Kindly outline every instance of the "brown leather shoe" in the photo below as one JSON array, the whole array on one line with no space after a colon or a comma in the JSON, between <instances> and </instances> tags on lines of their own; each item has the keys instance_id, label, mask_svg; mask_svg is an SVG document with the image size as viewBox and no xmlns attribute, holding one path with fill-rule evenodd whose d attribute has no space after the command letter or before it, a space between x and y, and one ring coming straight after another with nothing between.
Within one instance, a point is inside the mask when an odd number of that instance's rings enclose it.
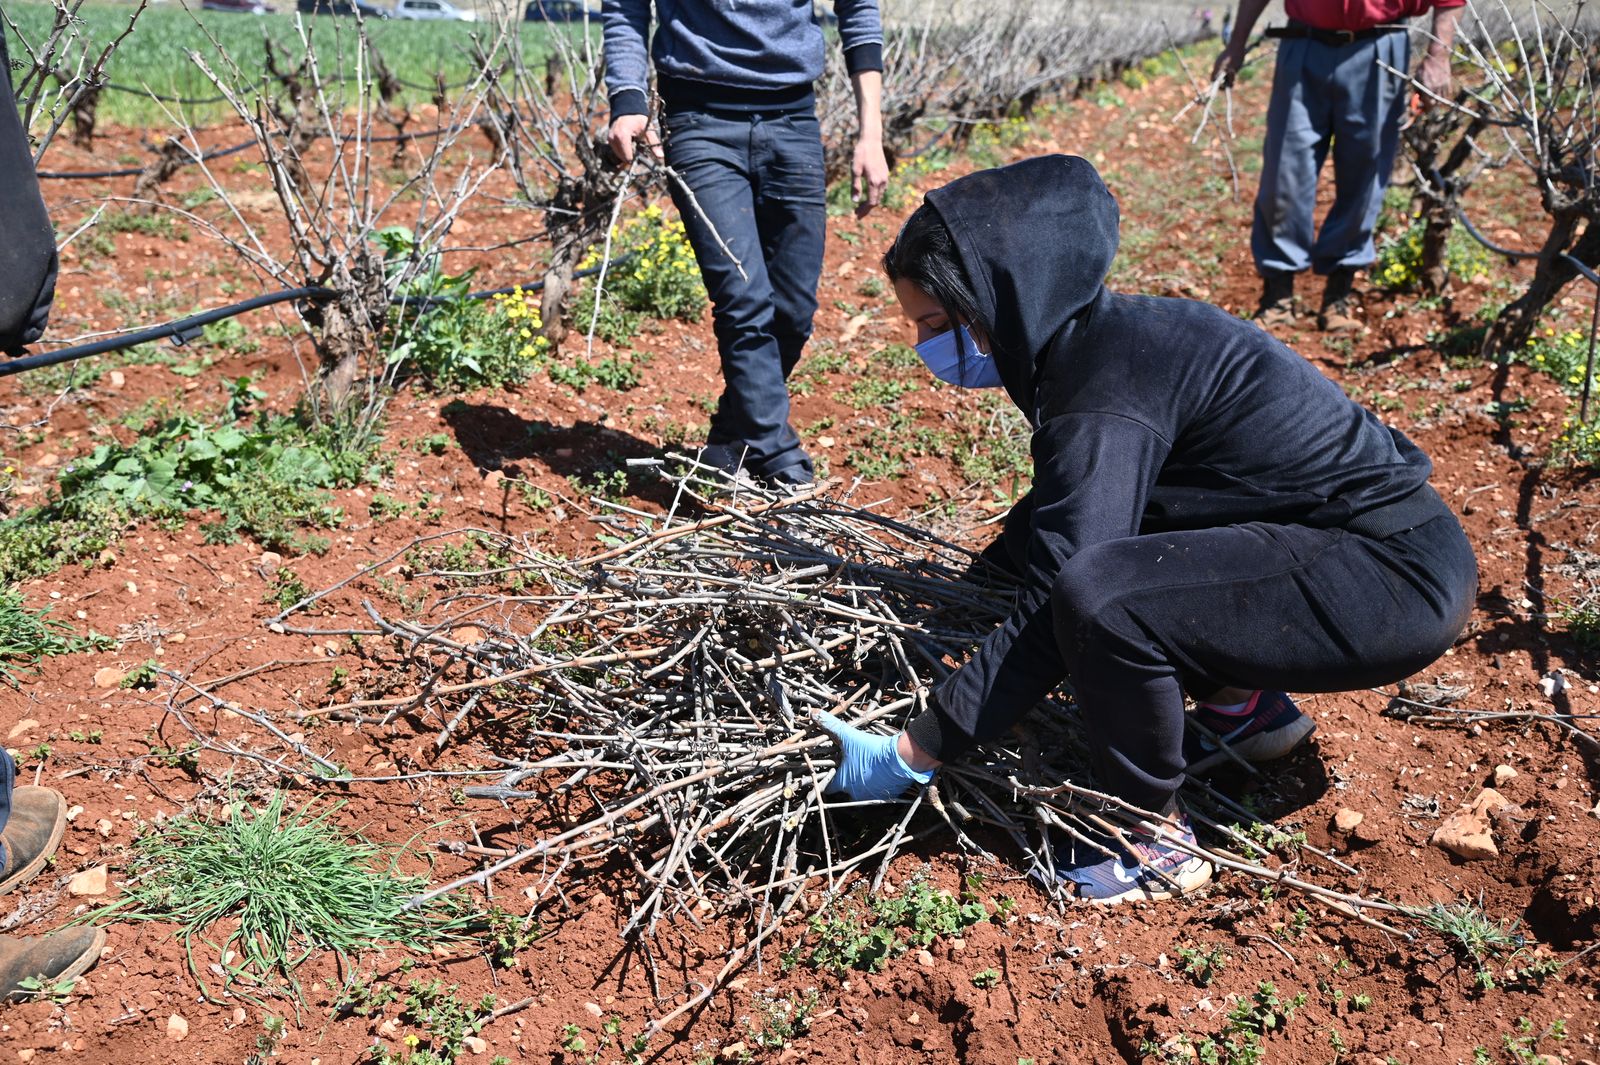
<instances>
[{"instance_id":1,"label":"brown leather shoe","mask_svg":"<svg viewBox=\"0 0 1600 1065\"><path fill-rule=\"evenodd\" d=\"M3 863L0 867L0 895L10 892L38 874L57 848L63 836L66 823L66 806L63 796L54 789L37 786L16 787L13 793L10 815L0 839L4 847Z\"/></svg>"},{"instance_id":2,"label":"brown leather shoe","mask_svg":"<svg viewBox=\"0 0 1600 1065\"><path fill-rule=\"evenodd\" d=\"M22 982L34 978L45 990L62 981L76 979L92 967L99 959L106 943L106 932L102 928L78 926L43 935L22 937L0 936L0 1000L27 997Z\"/></svg>"}]
</instances>

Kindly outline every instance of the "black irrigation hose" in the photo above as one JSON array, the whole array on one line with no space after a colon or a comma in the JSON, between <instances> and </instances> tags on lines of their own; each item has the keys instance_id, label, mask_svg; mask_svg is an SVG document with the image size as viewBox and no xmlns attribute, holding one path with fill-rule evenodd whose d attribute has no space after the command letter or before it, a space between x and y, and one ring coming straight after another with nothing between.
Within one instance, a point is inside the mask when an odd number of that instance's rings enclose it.
<instances>
[{"instance_id":1,"label":"black irrigation hose","mask_svg":"<svg viewBox=\"0 0 1600 1065\"><path fill-rule=\"evenodd\" d=\"M99 87L134 95L141 96L161 102L187 106L203 106L225 102L229 99L222 95L204 98L193 98L161 94L142 88L124 85L112 82L105 82ZM396 77L395 81L404 87L420 91L437 92L440 86L420 84ZM458 83L444 85L445 92L455 92L470 85L471 81ZM345 76L336 80L347 83L357 80L355 76Z\"/></svg>"},{"instance_id":2,"label":"black irrigation hose","mask_svg":"<svg viewBox=\"0 0 1600 1065\"><path fill-rule=\"evenodd\" d=\"M1458 202L1454 207L1454 213L1470 236L1489 251L1512 260L1531 260L1539 258L1540 253L1506 248L1495 244L1474 225ZM1562 252L1559 257L1565 260L1576 272L1598 288L1600 288L1600 276L1586 263L1567 252Z\"/></svg>"},{"instance_id":3,"label":"black irrigation hose","mask_svg":"<svg viewBox=\"0 0 1600 1065\"><path fill-rule=\"evenodd\" d=\"M146 167L125 167L116 169L75 171L36 171L36 177L43 180L94 180L135 176L142 174ZM441 129L407 132L391 135L374 135L364 138L370 143L403 143L464 132L473 127L467 126L459 126ZM256 144L255 139L224 149L204 153L197 157L191 156L183 161L182 165L193 165L241 152Z\"/></svg>"},{"instance_id":4,"label":"black irrigation hose","mask_svg":"<svg viewBox=\"0 0 1600 1065\"><path fill-rule=\"evenodd\" d=\"M74 180L84 180L114 178L140 175L145 171L146 167L128 167L124 168L95 171L36 171L36 177L43 179ZM191 155L183 161L183 165L191 165L236 154L254 146L257 142L253 139L227 148L203 153L198 156Z\"/></svg>"},{"instance_id":5,"label":"black irrigation hose","mask_svg":"<svg viewBox=\"0 0 1600 1065\"><path fill-rule=\"evenodd\" d=\"M188 98L162 94L136 87L127 86L111 82L103 82L100 88L109 89L133 95L143 96L160 102L188 106L198 106L226 102L227 96L220 96L205 98Z\"/></svg>"},{"instance_id":6,"label":"black irrigation hose","mask_svg":"<svg viewBox=\"0 0 1600 1065\"><path fill-rule=\"evenodd\" d=\"M48 352L24 356L0 365L0 377L11 375L126 348L171 337L183 342L196 336L204 326L262 307L299 298L320 302L337 298L337 291L318 286L307 286L261 295L224 307L204 312L164 325L108 337L96 341Z\"/></svg>"},{"instance_id":7,"label":"black irrigation hose","mask_svg":"<svg viewBox=\"0 0 1600 1065\"><path fill-rule=\"evenodd\" d=\"M0 378L169 338L181 344L199 335L204 326L273 304L302 299L312 302L328 302L341 294L336 290L320 286L306 286L260 295L243 301L200 313L166 324L52 351L23 356L0 364ZM393 306L421 311L466 300L479 301L516 292L537 292L546 286L541 280L509 287L471 292L462 297L392 296L390 302ZM632 254L612 259L610 266L600 265L575 272L574 280L591 276L629 260Z\"/></svg>"}]
</instances>

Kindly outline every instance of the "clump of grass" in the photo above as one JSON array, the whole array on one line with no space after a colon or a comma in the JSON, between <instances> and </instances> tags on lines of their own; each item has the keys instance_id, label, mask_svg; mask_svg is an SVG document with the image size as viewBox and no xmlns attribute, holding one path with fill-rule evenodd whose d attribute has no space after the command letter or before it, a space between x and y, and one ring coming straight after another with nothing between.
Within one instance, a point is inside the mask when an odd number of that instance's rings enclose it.
<instances>
[{"instance_id":1,"label":"clump of grass","mask_svg":"<svg viewBox=\"0 0 1600 1065\"><path fill-rule=\"evenodd\" d=\"M226 959L223 978L234 994L250 997L249 992L300 998L295 970L314 953L330 950L345 958L385 944L413 948L463 936L474 917L446 899L408 911L405 904L426 887L426 878L402 873L397 867L400 850L376 844L341 829L332 818L338 806L315 814L307 807L287 811L281 791L258 810L237 803L224 821L179 816L134 844L125 897L93 916L176 922L191 972L209 997L194 951L197 939ZM219 927L227 930L219 944L211 938Z\"/></svg>"},{"instance_id":2,"label":"clump of grass","mask_svg":"<svg viewBox=\"0 0 1600 1065\"><path fill-rule=\"evenodd\" d=\"M1477 966L1476 987L1484 992L1494 987L1494 977L1488 963L1493 959L1514 956L1525 947L1525 938L1515 931L1516 922L1496 921L1489 917L1480 903L1461 901L1452 906L1434 903L1421 919L1424 925L1442 936L1457 954L1473 962Z\"/></svg>"},{"instance_id":3,"label":"clump of grass","mask_svg":"<svg viewBox=\"0 0 1600 1065\"><path fill-rule=\"evenodd\" d=\"M16 684L15 663L25 668L36 663L45 657L74 653L104 646L105 638L92 633L87 637L80 637L63 621L49 616L49 610L33 611L26 608L22 594L14 588L0 588L0 680Z\"/></svg>"}]
</instances>

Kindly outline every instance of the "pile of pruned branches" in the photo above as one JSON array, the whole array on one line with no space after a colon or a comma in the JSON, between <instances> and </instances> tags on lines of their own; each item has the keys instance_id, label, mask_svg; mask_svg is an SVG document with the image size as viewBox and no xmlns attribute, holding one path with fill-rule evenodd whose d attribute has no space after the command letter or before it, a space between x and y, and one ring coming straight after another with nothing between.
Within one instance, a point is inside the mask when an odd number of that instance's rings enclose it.
<instances>
[{"instance_id":1,"label":"pile of pruned branches","mask_svg":"<svg viewBox=\"0 0 1600 1065\"><path fill-rule=\"evenodd\" d=\"M751 938L727 961L730 974L794 911L832 897L857 875L879 882L895 855L915 839L940 833L971 854L1003 850L1029 870L1050 870L1061 846L1095 847L1153 816L1084 785L1090 778L1075 709L1064 693L1040 704L1014 735L942 770L931 787L888 804L858 803L825 791L836 763L834 742L813 717L827 711L863 728L891 734L924 704L930 686L956 668L1011 607L1012 585L968 578L974 555L925 531L821 490L776 495L731 484L683 459L687 469L669 479L675 496L665 517L608 504L617 545L582 560L561 560L506 538L483 570L439 569L412 574L455 589L414 620L364 607L378 629L395 643L413 694L323 708L308 715L406 714L435 722L455 762L474 744L490 748L500 779L464 788L465 796L509 803L522 820L523 844L496 848L476 838L442 844L485 863L476 872L431 890L419 902L525 867L539 871L538 897L580 889L580 871L603 865L626 880L623 934L646 943L659 921L717 913L747 919ZM1400 909L1313 883L1301 866L1314 864L1335 876L1357 870L1287 834L1271 830L1202 781L1186 792L1191 814L1210 830L1208 847L1181 842L1222 867L1315 894L1332 908L1371 923L1370 913Z\"/></svg>"}]
</instances>

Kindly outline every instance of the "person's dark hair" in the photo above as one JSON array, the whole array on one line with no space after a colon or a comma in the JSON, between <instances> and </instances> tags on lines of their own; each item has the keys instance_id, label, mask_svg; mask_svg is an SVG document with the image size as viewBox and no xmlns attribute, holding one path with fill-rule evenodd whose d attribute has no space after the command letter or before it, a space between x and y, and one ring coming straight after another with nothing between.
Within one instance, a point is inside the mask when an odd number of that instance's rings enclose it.
<instances>
[{"instance_id":1,"label":"person's dark hair","mask_svg":"<svg viewBox=\"0 0 1600 1065\"><path fill-rule=\"evenodd\" d=\"M979 307L973 286L961 262L952 235L934 208L925 202L909 218L884 256L882 266L891 283L904 279L915 285L940 304L954 325L958 319L974 327L984 336L993 337L992 323Z\"/></svg>"}]
</instances>

